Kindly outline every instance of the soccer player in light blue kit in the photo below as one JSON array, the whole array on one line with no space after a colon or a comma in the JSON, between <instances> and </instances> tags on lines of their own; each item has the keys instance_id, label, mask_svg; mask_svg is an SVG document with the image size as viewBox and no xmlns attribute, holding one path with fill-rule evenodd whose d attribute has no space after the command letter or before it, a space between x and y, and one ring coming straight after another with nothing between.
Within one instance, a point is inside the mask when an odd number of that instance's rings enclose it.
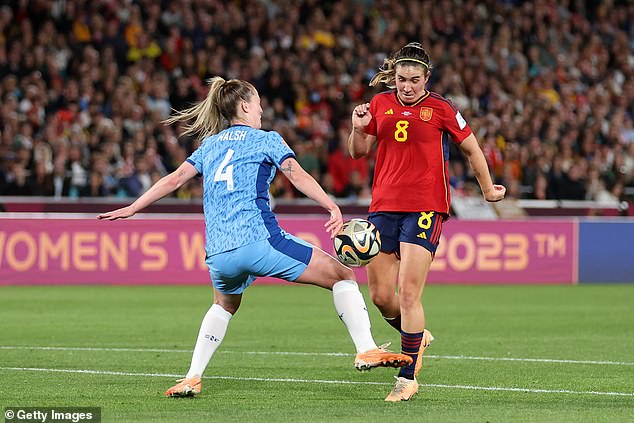
<instances>
[{"instance_id":1,"label":"soccer player in light blue kit","mask_svg":"<svg viewBox=\"0 0 634 423\"><path fill-rule=\"evenodd\" d=\"M281 229L269 203L269 185L279 168L296 188L325 208L331 214L324 226L333 238L343 226L342 212L313 178L300 167L293 152L278 133L260 130L262 110L258 93L251 83L240 80L228 80L216 77L211 79L209 93L202 102L169 118L165 123L194 122L187 126L186 133L200 134L204 138L199 148L175 171L161 179L129 206L99 215L98 219L111 220L129 217L177 189L190 179L203 175L203 198L206 232L206 260L213 283L214 302L204 318L199 332L188 374L166 392L166 396L192 396L201 392L201 377L211 358L224 338L231 318L239 308L243 291L259 276L270 276L300 283L312 284L332 290L335 308L354 342L357 352L354 365L358 370L368 370L377 366L400 367L412 363L410 357L377 346L371 334L369 316L362 296L354 279L354 273L329 254ZM223 130L223 119L231 125Z\"/></svg>"}]
</instances>

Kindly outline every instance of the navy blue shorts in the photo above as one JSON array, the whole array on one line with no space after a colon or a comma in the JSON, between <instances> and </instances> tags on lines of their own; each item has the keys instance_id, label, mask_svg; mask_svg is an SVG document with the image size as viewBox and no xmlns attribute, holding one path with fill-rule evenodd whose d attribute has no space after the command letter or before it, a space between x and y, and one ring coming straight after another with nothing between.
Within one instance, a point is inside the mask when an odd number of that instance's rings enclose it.
<instances>
[{"instance_id":1,"label":"navy blue shorts","mask_svg":"<svg viewBox=\"0 0 634 423\"><path fill-rule=\"evenodd\" d=\"M387 253L396 253L400 258L400 242L406 242L422 246L433 254L435 253L440 239L444 217L442 213L431 211L426 212L375 212L369 214L368 220L376 226L380 234L381 240L381 251Z\"/></svg>"}]
</instances>

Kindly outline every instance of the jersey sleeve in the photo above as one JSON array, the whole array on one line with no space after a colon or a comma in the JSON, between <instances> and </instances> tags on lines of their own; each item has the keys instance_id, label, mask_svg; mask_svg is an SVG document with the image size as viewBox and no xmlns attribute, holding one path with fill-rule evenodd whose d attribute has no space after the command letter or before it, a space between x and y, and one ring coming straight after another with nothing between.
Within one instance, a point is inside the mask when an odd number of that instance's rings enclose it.
<instances>
[{"instance_id":1,"label":"jersey sleeve","mask_svg":"<svg viewBox=\"0 0 634 423\"><path fill-rule=\"evenodd\" d=\"M283 161L290 157L295 158L295 154L283 139L280 134L274 131L266 133L265 152L266 155L279 169Z\"/></svg>"},{"instance_id":2,"label":"jersey sleeve","mask_svg":"<svg viewBox=\"0 0 634 423\"><path fill-rule=\"evenodd\" d=\"M364 131L366 134L376 136L377 134L377 123L376 119L377 103L377 98L375 95L370 102L369 111L372 117L369 123L366 127Z\"/></svg>"},{"instance_id":3,"label":"jersey sleeve","mask_svg":"<svg viewBox=\"0 0 634 423\"><path fill-rule=\"evenodd\" d=\"M443 108L443 130L451 135L452 139L459 144L472 133L471 129L459 111L454 107L452 103L447 102Z\"/></svg>"},{"instance_id":4,"label":"jersey sleeve","mask_svg":"<svg viewBox=\"0 0 634 423\"><path fill-rule=\"evenodd\" d=\"M199 174L200 175L204 174L203 173L202 151L203 147L202 145L194 151L185 161L189 163L195 167Z\"/></svg>"}]
</instances>

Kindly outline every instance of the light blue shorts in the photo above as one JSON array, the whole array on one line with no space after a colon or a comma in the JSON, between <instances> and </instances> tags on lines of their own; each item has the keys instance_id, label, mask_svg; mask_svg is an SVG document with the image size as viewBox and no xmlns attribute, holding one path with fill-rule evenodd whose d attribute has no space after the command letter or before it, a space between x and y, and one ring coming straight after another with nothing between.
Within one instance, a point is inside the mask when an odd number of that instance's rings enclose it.
<instances>
[{"instance_id":1,"label":"light blue shorts","mask_svg":"<svg viewBox=\"0 0 634 423\"><path fill-rule=\"evenodd\" d=\"M209 256L206 260L214 287L224 294L240 294L259 276L268 276L280 278L289 281L294 281L304 272L312 256L312 245L297 237L283 231L267 239L221 253Z\"/></svg>"}]
</instances>

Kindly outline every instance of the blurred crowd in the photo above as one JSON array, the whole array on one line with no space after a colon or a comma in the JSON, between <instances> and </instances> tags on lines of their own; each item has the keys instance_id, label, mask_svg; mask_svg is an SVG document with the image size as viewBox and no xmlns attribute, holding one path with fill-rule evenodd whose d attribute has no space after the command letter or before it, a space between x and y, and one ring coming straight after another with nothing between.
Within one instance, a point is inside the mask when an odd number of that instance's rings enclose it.
<instances>
[{"instance_id":1,"label":"blurred crowd","mask_svg":"<svg viewBox=\"0 0 634 423\"><path fill-rule=\"evenodd\" d=\"M263 128L278 130L294 150L300 163L329 193L342 198L368 198L374 160L351 160L345 148L352 108L378 92L367 84L388 54L410 41L421 41L434 63L429 89L450 98L461 111L481 143L496 181L507 185L511 198L603 200L623 199L634 183L634 3L628 1L540 0L441 0L437 1L359 0L328 1L258 0L228 1L204 0L13 0L0 2L0 195L37 195L63 197L137 196L186 159L201 140L181 136L182 129L161 124L173 109L183 109L206 96L206 79L216 75L249 80L259 89L263 105ZM451 184L457 192L471 192L474 179L455 145L451 147ZM272 184L273 196L291 198L300 195L280 176ZM186 199L201 197L201 182L182 187L175 196Z\"/></svg>"}]
</instances>

